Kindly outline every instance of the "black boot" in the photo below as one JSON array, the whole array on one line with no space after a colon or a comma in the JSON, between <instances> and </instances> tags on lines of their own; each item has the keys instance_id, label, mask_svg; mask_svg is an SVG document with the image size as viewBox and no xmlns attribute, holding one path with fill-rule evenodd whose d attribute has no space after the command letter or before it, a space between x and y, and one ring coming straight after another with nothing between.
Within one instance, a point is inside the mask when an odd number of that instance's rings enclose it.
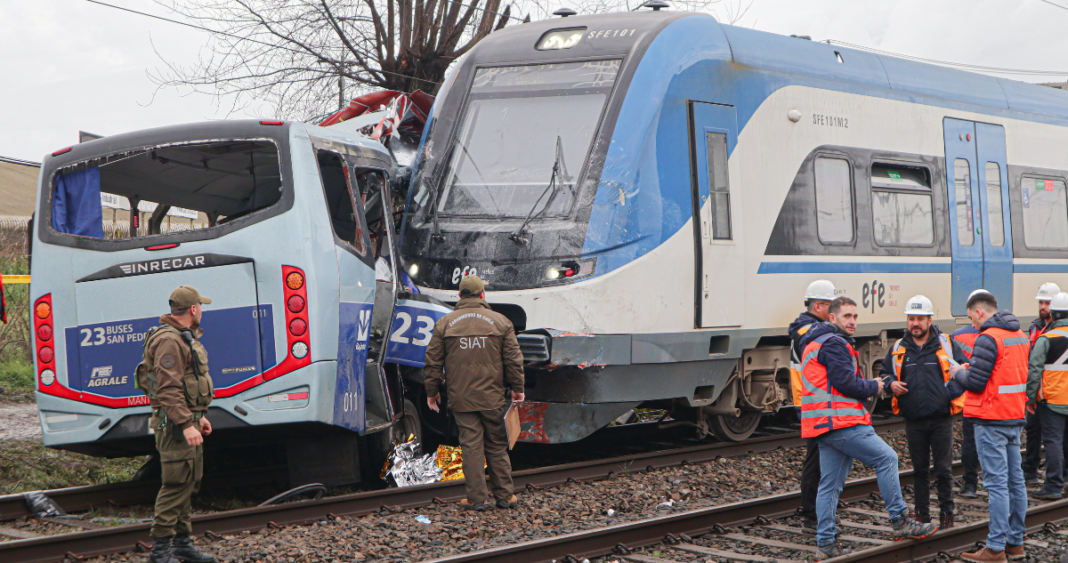
<instances>
[{"instance_id":1,"label":"black boot","mask_svg":"<svg viewBox=\"0 0 1068 563\"><path fill-rule=\"evenodd\" d=\"M175 536L173 553L176 558L183 562L190 563L215 563L216 560L214 556L204 553L196 548L193 544L191 537L187 534L180 534Z\"/></svg>"},{"instance_id":2,"label":"black boot","mask_svg":"<svg viewBox=\"0 0 1068 563\"><path fill-rule=\"evenodd\" d=\"M148 563L181 563L173 557L172 549L171 536L155 538L148 561Z\"/></svg>"}]
</instances>

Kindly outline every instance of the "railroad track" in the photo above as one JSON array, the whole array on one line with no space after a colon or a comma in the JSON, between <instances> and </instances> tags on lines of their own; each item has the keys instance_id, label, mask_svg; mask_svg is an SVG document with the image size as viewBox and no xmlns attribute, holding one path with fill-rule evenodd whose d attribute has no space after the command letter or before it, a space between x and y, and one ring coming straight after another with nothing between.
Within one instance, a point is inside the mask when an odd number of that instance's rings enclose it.
<instances>
[{"instance_id":1,"label":"railroad track","mask_svg":"<svg viewBox=\"0 0 1068 563\"><path fill-rule=\"evenodd\" d=\"M452 502L465 497L464 481L448 481L428 485L372 491L279 505L235 510L193 516L194 534L221 534L260 529L270 525L281 526L314 522L330 515L358 516L384 510L424 506L433 502ZM615 473L647 471L676 466L803 445L804 440L796 433L759 438L739 443L720 443L546 467L514 472L513 479L516 487L533 489L563 484L567 482L604 479ZM70 556L78 558L131 550L148 538L149 524L144 523L5 542L0 543L0 561L7 563L24 563L62 561ZM876 431L882 433L904 430L904 424L899 418L875 422Z\"/></svg>"},{"instance_id":2,"label":"railroad track","mask_svg":"<svg viewBox=\"0 0 1068 563\"><path fill-rule=\"evenodd\" d=\"M624 561L632 563L678 563L671 555L690 560L695 555L733 561L800 563L807 562L815 551L815 538L797 527L784 525L781 521L795 515L801 493L790 493L598 529L430 560L424 563L581 563L602 556L605 561ZM905 561L956 561L950 554L968 549L987 538L987 520L958 525L923 540L890 541L889 522L881 503L876 479L872 477L848 482L841 495L839 541L854 548L852 552L827 562L897 563ZM1025 523L1029 534L1051 526L1068 520L1068 499L1047 503L1031 500ZM756 555L751 553L753 545L777 549L790 555ZM879 497L879 510L866 510L850 504ZM886 521L880 524L852 520L859 514L871 519L880 518ZM656 547L656 557L634 552L640 548ZM974 501L962 507L970 511L987 510ZM912 471L901 473L902 484L911 483ZM885 532L884 537L871 536L870 532ZM959 463L954 467L958 477L961 472ZM700 544L713 543L716 548Z\"/></svg>"}]
</instances>

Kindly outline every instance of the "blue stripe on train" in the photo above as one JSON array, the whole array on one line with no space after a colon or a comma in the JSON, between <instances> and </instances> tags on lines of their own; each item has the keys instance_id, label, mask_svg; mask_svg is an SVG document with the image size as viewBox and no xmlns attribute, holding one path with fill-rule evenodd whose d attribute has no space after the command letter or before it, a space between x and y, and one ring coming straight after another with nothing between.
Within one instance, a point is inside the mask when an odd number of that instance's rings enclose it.
<instances>
[{"instance_id":1,"label":"blue stripe on train","mask_svg":"<svg viewBox=\"0 0 1068 563\"><path fill-rule=\"evenodd\" d=\"M762 262L758 270L758 274L836 273L952 273L952 265L948 263L929 263L835 262Z\"/></svg>"}]
</instances>

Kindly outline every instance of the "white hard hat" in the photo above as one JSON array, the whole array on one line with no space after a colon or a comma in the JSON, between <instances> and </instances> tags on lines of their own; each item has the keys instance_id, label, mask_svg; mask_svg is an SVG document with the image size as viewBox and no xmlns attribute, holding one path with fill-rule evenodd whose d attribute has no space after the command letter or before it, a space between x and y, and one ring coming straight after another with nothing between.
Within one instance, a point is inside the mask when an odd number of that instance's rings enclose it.
<instances>
[{"instance_id":1,"label":"white hard hat","mask_svg":"<svg viewBox=\"0 0 1068 563\"><path fill-rule=\"evenodd\" d=\"M984 289L979 289L975 290L969 295L968 300L970 302L971 298L978 294L983 293L990 294L990 292Z\"/></svg>"},{"instance_id":2,"label":"white hard hat","mask_svg":"<svg viewBox=\"0 0 1068 563\"><path fill-rule=\"evenodd\" d=\"M932 316L934 315L933 304L928 298L922 295L916 295L908 300L905 305L905 313L908 315L917 315Z\"/></svg>"},{"instance_id":3,"label":"white hard hat","mask_svg":"<svg viewBox=\"0 0 1068 563\"><path fill-rule=\"evenodd\" d=\"M1051 311L1068 312L1068 293L1062 292L1058 292L1051 300L1051 305L1050 307Z\"/></svg>"},{"instance_id":4,"label":"white hard hat","mask_svg":"<svg viewBox=\"0 0 1068 563\"><path fill-rule=\"evenodd\" d=\"M1035 300L1044 301L1051 301L1061 291L1058 285L1051 282L1043 284L1039 289Z\"/></svg>"},{"instance_id":5,"label":"white hard hat","mask_svg":"<svg viewBox=\"0 0 1068 563\"><path fill-rule=\"evenodd\" d=\"M817 280L808 285L805 295L805 300L824 300L831 301L836 298L836 290L832 282L825 280Z\"/></svg>"}]
</instances>

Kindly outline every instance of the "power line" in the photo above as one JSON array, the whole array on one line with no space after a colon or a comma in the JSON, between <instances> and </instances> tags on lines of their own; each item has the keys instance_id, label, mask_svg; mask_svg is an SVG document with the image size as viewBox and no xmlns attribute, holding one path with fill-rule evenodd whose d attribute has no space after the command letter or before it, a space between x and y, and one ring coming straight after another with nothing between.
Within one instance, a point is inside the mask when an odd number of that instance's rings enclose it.
<instances>
[{"instance_id":1,"label":"power line","mask_svg":"<svg viewBox=\"0 0 1068 563\"><path fill-rule=\"evenodd\" d=\"M209 28L156 15L106 3L99 0L86 0L87 2L135 14L204 31L213 34L221 35L244 41L252 42L273 48L281 49L300 54L308 54L307 52L289 47L278 45ZM372 71L436 85L438 82L418 78L398 73L378 69L368 68Z\"/></svg>"},{"instance_id":2,"label":"power line","mask_svg":"<svg viewBox=\"0 0 1068 563\"><path fill-rule=\"evenodd\" d=\"M1049 76L1068 76L1068 71L1036 70L985 66L932 59L886 51L832 39L827 39L825 43L839 45L859 50L911 60L983 72L1024 75Z\"/></svg>"},{"instance_id":3,"label":"power line","mask_svg":"<svg viewBox=\"0 0 1068 563\"><path fill-rule=\"evenodd\" d=\"M1068 10L1068 7L1058 4L1055 3L1049 0L1040 0L1040 1L1064 10Z\"/></svg>"}]
</instances>

